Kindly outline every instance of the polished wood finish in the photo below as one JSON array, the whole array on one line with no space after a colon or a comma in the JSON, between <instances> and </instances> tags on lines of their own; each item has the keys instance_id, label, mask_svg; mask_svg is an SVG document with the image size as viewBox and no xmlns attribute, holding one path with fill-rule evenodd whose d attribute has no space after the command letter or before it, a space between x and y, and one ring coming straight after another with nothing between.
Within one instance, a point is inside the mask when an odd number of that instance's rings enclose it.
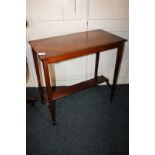
<instances>
[{"instance_id":1,"label":"polished wood finish","mask_svg":"<svg viewBox=\"0 0 155 155\"><path fill-rule=\"evenodd\" d=\"M48 99L47 97L48 101L48 107L51 112L51 116L53 121L53 125L55 125L55 104L52 99L53 97L53 93L51 89L50 78L49 73L48 64L46 60L44 60L43 63L44 72L46 85L47 93Z\"/></svg>"},{"instance_id":2,"label":"polished wood finish","mask_svg":"<svg viewBox=\"0 0 155 155\"><path fill-rule=\"evenodd\" d=\"M112 88L111 95L111 101L112 101L114 94L115 89L116 87L116 83L118 78L120 67L120 66L122 59L124 47L124 42L120 44L117 49L116 63L115 66L114 75Z\"/></svg>"},{"instance_id":3,"label":"polished wood finish","mask_svg":"<svg viewBox=\"0 0 155 155\"><path fill-rule=\"evenodd\" d=\"M107 78L102 75L103 76L97 76L95 80L95 78L79 83L71 86L65 87L61 89L57 90L54 91L53 94L52 100L56 100L61 98L72 94L78 92L82 90L87 89L96 85L107 81ZM46 93L44 96L45 100L48 100L48 97Z\"/></svg>"},{"instance_id":4,"label":"polished wood finish","mask_svg":"<svg viewBox=\"0 0 155 155\"><path fill-rule=\"evenodd\" d=\"M99 61L100 53L96 53L96 57L95 66L95 71L94 76L96 84L97 86L97 79L98 67Z\"/></svg>"},{"instance_id":5,"label":"polished wood finish","mask_svg":"<svg viewBox=\"0 0 155 155\"><path fill-rule=\"evenodd\" d=\"M61 36L56 37L52 37L44 39L31 41L29 42L33 48L36 53L38 54L40 59L42 60L46 59L48 62L49 63L53 63L58 62L64 60L73 58L98 52L109 49L116 48L120 42L122 42L126 40L122 38L114 35L105 31L101 30L93 30L91 31L77 33ZM39 53L44 53L44 55L39 55Z\"/></svg>"},{"instance_id":6,"label":"polished wood finish","mask_svg":"<svg viewBox=\"0 0 155 155\"><path fill-rule=\"evenodd\" d=\"M43 66L44 70L47 92L45 96L45 98L48 102L48 106L50 111L51 111L51 115L53 122L54 126L55 124L55 101L58 99L79 91L100 84L98 83L106 82L107 84L111 89L111 100L112 100L114 93L118 76L120 66L122 58L124 43L126 40L123 38L119 37L115 35L102 30L94 30L90 31L61 36L56 37L52 37L38 40L30 41L33 51L33 53L35 64L38 79L40 94L42 98L43 95L41 89L41 85L37 59L37 56L43 62ZM55 90L51 89L50 79L49 75L48 64L66 60L90 54L94 54L92 53L96 53L96 57L95 68L94 78L89 80L63 89L57 90ZM113 84L114 85L110 86L109 79L103 76L97 76L99 62L100 52L105 50L114 49L112 48L117 48L117 53L116 64L114 74Z\"/></svg>"},{"instance_id":7,"label":"polished wood finish","mask_svg":"<svg viewBox=\"0 0 155 155\"><path fill-rule=\"evenodd\" d=\"M38 60L39 62L37 54L34 50L32 50L34 61L36 73L38 82L39 93L41 98L41 102L44 103L43 100L44 100L43 95L43 91L41 81L41 74L39 68L39 64Z\"/></svg>"}]
</instances>

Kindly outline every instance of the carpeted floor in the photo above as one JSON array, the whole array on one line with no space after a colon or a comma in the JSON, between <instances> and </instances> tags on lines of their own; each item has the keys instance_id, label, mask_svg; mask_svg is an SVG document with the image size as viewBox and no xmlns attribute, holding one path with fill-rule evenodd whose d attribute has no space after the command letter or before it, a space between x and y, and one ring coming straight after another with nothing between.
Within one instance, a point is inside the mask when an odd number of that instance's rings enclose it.
<instances>
[{"instance_id":1,"label":"carpeted floor","mask_svg":"<svg viewBox=\"0 0 155 155\"><path fill-rule=\"evenodd\" d=\"M27 155L128 155L129 153L129 85L121 85L117 87L114 99L111 103L109 99L110 95L110 89L106 86L100 86L91 88L69 96L65 97L61 99L56 102L57 114L56 113L57 121L56 126L52 126L51 121L50 113L46 104L42 104L38 101L33 107L28 104L26 106L26 120L27 130L26 134L27 144ZM30 94L37 96L37 89L27 88L27 95Z\"/></svg>"}]
</instances>

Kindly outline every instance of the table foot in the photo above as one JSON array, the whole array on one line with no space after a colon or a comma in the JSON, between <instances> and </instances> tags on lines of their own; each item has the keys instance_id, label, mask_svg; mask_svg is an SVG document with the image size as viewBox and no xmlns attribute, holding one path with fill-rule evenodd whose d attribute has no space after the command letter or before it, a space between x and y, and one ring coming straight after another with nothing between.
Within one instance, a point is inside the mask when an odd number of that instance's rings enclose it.
<instances>
[{"instance_id":1,"label":"table foot","mask_svg":"<svg viewBox=\"0 0 155 155\"><path fill-rule=\"evenodd\" d=\"M49 108L51 115L52 122L53 126L56 125L56 118L55 120L56 112L55 101L54 101L50 104L49 104L48 108Z\"/></svg>"},{"instance_id":2,"label":"table foot","mask_svg":"<svg viewBox=\"0 0 155 155\"><path fill-rule=\"evenodd\" d=\"M56 124L56 122L53 122L53 126L57 125Z\"/></svg>"},{"instance_id":3,"label":"table foot","mask_svg":"<svg viewBox=\"0 0 155 155\"><path fill-rule=\"evenodd\" d=\"M110 99L111 102L113 99L114 94L111 94Z\"/></svg>"}]
</instances>

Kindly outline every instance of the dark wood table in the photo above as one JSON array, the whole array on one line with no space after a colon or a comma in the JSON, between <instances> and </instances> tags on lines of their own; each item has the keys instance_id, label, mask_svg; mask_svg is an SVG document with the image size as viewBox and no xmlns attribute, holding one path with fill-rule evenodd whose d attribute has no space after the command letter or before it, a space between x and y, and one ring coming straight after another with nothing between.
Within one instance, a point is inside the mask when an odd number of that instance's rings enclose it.
<instances>
[{"instance_id":1,"label":"dark wood table","mask_svg":"<svg viewBox=\"0 0 155 155\"><path fill-rule=\"evenodd\" d=\"M44 39L29 41L30 44L32 48L35 65L38 82L39 90L42 101L42 103L45 99L48 101L48 105L49 109L51 112L51 116L53 121L53 125L57 124L56 123L55 118L55 101L63 97L79 91L90 87L95 86L103 82L106 82L107 84L111 89L111 100L113 99L114 93L119 72L119 70L122 58L124 46L126 39L124 39L115 35L102 30L93 30L91 31L83 32L66 35L56 37L52 37ZM96 53L96 57L95 70L94 78L74 85L59 90L51 89L50 79L49 72L48 64L53 63L55 63L69 59L77 58L78 57L87 55L95 53ZM99 60L100 52L105 51L111 49L115 49L113 48L117 48L117 52L116 61L112 86L110 86L108 78L104 76L97 76ZM41 84L41 76L39 66L39 59L43 63L43 67L45 78L47 92L44 96Z\"/></svg>"}]
</instances>

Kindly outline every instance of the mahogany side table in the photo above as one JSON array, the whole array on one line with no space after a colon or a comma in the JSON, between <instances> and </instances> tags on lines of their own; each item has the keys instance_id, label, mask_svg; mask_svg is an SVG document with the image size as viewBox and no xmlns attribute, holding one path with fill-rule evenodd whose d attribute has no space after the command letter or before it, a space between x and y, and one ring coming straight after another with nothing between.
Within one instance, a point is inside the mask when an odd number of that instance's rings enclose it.
<instances>
[{"instance_id":1,"label":"mahogany side table","mask_svg":"<svg viewBox=\"0 0 155 155\"><path fill-rule=\"evenodd\" d=\"M36 72L38 81L39 91L42 101L43 102L45 98L48 102L48 107L51 113L51 116L53 121L53 125L57 124L56 123L55 118L56 113L54 112L56 111L55 106L55 101L63 97L79 91L88 88L95 86L103 82L106 82L107 84L111 89L111 101L113 98L120 67L121 62L124 48L124 44L126 40L126 39L119 37L115 35L102 30L91 30L93 31L89 31L60 36L56 37L52 37L44 39L29 41L30 44L32 48L35 65ZM96 53L96 57L95 70L94 78L74 85L59 90L55 90L51 88L48 64L52 63L56 63L65 60L87 55L95 53ZM108 78L104 76L97 76L100 53L100 52L105 51L111 49L115 49L113 48L117 48L117 52L116 61L112 86L110 86ZM43 63L43 67L45 78L46 88L47 92L44 96L41 84L41 76L39 68L39 59Z\"/></svg>"}]
</instances>

